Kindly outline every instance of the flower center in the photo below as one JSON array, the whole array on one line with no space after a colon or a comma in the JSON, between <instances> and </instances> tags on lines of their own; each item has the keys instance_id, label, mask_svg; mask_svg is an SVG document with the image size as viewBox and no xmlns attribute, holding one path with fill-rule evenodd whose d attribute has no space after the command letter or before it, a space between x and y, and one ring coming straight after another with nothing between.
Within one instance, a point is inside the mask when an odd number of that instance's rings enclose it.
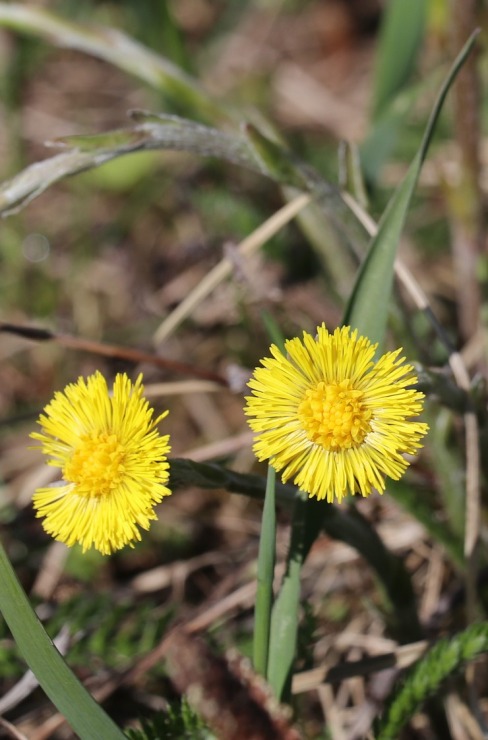
<instances>
[{"instance_id":1,"label":"flower center","mask_svg":"<svg viewBox=\"0 0 488 740\"><path fill-rule=\"evenodd\" d=\"M328 383L321 381L313 388L307 390L304 398L298 408L298 416L308 437L312 442L322 445L326 450L335 451L359 446L371 430L370 419L372 414L365 406L363 402L363 392L354 388L350 379L346 379L338 383Z\"/></svg>"},{"instance_id":2,"label":"flower center","mask_svg":"<svg viewBox=\"0 0 488 740\"><path fill-rule=\"evenodd\" d=\"M124 463L125 451L118 439L117 435L104 432L95 436L84 438L65 465L63 472L63 476L65 480L76 484L78 494L88 497L102 497L118 486L124 473Z\"/></svg>"}]
</instances>

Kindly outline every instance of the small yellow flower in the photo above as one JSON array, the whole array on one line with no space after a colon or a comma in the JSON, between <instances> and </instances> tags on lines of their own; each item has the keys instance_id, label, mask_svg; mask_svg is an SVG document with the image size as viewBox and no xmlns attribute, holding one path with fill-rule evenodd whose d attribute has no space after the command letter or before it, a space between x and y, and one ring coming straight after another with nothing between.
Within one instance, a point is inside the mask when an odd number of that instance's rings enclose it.
<instances>
[{"instance_id":1,"label":"small yellow flower","mask_svg":"<svg viewBox=\"0 0 488 740\"><path fill-rule=\"evenodd\" d=\"M290 479L302 490L312 496L332 502L335 498L340 502L345 495L357 493L367 497L375 487L381 494L385 488L385 475L398 480L409 465L403 454L413 454L422 446L420 441L428 429L427 424L413 420L422 410L423 394L410 388L417 382L413 367L406 363L399 350L388 352L374 362L376 346L347 327L338 328L331 335L322 324L316 339L304 331L303 340L295 338L285 342L286 356L273 344L270 349L272 356L261 361L263 366L256 369L249 383L253 395L248 396L246 410L252 430L257 433L254 450L259 460L269 459L272 466L281 473L283 483Z\"/></svg>"},{"instance_id":2,"label":"small yellow flower","mask_svg":"<svg viewBox=\"0 0 488 740\"><path fill-rule=\"evenodd\" d=\"M109 554L141 538L138 526L148 530L150 521L156 519L154 506L172 492L165 486L169 476L169 465L166 458L169 448L169 436L161 436L155 428L168 411L153 420L153 412L143 395L142 374L133 385L126 374L117 374L110 396L104 376L97 372L85 380L80 377L77 382L69 385L46 406L38 421L43 432L34 432L29 436L41 442L42 452L50 457L48 464L61 469L63 481L52 486L37 489L32 501L39 517L44 517L43 528L51 535L69 546L80 543L84 551L93 546L103 554Z\"/></svg>"}]
</instances>

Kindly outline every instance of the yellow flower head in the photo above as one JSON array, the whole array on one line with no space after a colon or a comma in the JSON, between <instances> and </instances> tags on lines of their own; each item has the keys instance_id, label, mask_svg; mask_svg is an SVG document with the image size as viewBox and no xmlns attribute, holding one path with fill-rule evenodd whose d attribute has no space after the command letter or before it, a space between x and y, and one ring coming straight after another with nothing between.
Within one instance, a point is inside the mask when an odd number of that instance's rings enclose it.
<instances>
[{"instance_id":1,"label":"yellow flower head","mask_svg":"<svg viewBox=\"0 0 488 740\"><path fill-rule=\"evenodd\" d=\"M77 382L69 385L46 406L38 421L43 432L34 432L29 436L41 442L42 452L50 457L48 464L61 469L63 481L59 484L38 489L32 498L38 517L44 517L43 528L53 537L71 546L78 542L84 551L93 546L103 554L109 554L141 538L138 526L148 530L150 521L156 519L154 506L172 492L165 486L169 476L169 467L166 457L169 450L169 436L161 436L155 427L168 411L153 420L153 411L143 397L142 374L133 385L126 374L117 374L110 396L104 376L97 372L85 380L80 377Z\"/></svg>"},{"instance_id":2,"label":"yellow flower head","mask_svg":"<svg viewBox=\"0 0 488 740\"><path fill-rule=\"evenodd\" d=\"M421 413L423 394L410 388L417 382L413 367L405 363L398 350L384 354L375 362L374 357L377 346L348 327L338 328L331 335L323 325L317 329L317 339L304 331L303 340L295 338L285 342L287 357L273 344L270 349L272 356L264 359L251 378L249 386L253 394L247 398L246 412L251 428L257 433L254 450L259 460L269 460L285 482L290 479L302 490L312 496L332 502L335 498L340 502L345 495L357 493L367 497L375 487L381 494L385 488L385 475L398 480L409 465L403 454L414 454L421 446L420 440L428 430L427 424L410 419Z\"/></svg>"}]
</instances>

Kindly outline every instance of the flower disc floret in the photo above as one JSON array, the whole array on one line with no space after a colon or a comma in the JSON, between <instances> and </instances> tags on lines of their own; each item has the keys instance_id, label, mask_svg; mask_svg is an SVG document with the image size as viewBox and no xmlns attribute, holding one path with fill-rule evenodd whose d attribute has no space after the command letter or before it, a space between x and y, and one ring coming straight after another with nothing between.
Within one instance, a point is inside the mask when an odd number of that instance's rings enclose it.
<instances>
[{"instance_id":1,"label":"flower disc floret","mask_svg":"<svg viewBox=\"0 0 488 740\"><path fill-rule=\"evenodd\" d=\"M80 543L84 551L93 546L105 555L141 539L139 528L148 529L151 521L157 518L153 507L171 492L166 486L169 475L168 453L170 449L168 436L161 436L156 428L167 412L153 419L153 412L143 394L142 375L133 384L125 374L116 375L111 396L104 377L97 372L86 380L80 377L77 382L69 385L46 406L38 421L42 431L32 433L31 437L39 441L42 452L49 457L48 464L61 470L62 480L58 484L38 489L32 498L37 516L43 518L43 527L52 536L70 546Z\"/></svg>"},{"instance_id":2,"label":"flower disc floret","mask_svg":"<svg viewBox=\"0 0 488 740\"><path fill-rule=\"evenodd\" d=\"M412 367L400 356L401 350L386 353L375 361L377 346L348 327L339 328L330 334L323 325L317 329L316 339L304 331L303 339L295 338L285 342L286 355L273 344L270 349L271 356L262 360L262 366L256 369L249 383L252 395L248 397L245 410L250 426L256 434L254 450L259 460L269 460L285 482L290 479L302 490L313 496L330 502L356 492L366 497L375 489L382 493L385 489L385 476L398 480L409 465L404 456L415 454L421 446L421 440L428 430L427 425L414 419L422 412L424 395L412 388L418 380Z\"/></svg>"}]
</instances>

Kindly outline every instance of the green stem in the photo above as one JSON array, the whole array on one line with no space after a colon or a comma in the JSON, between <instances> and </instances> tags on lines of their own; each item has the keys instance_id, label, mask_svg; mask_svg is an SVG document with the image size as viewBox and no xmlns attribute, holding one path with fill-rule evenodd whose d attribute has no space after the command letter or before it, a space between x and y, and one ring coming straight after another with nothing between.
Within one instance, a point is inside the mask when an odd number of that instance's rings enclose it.
<instances>
[{"instance_id":1,"label":"green stem","mask_svg":"<svg viewBox=\"0 0 488 740\"><path fill-rule=\"evenodd\" d=\"M268 666L268 681L279 701L287 701L290 693L293 665L295 658L299 615L300 593L300 579L302 566L308 550L305 545L306 516L308 508L308 500L299 499L296 504L292 524L291 538L286 571L280 591L275 601L272 613L270 642Z\"/></svg>"},{"instance_id":2,"label":"green stem","mask_svg":"<svg viewBox=\"0 0 488 740\"><path fill-rule=\"evenodd\" d=\"M271 615L273 596L273 584L275 560L276 524L275 470L269 465L263 513L258 560L257 591L256 598L253 655L253 661L255 670L266 678L267 675L270 633Z\"/></svg>"},{"instance_id":3,"label":"green stem","mask_svg":"<svg viewBox=\"0 0 488 740\"><path fill-rule=\"evenodd\" d=\"M0 543L0 610L24 658L45 692L82 740L124 740L125 736L82 685L67 665L42 626L18 580L4 549Z\"/></svg>"}]
</instances>

